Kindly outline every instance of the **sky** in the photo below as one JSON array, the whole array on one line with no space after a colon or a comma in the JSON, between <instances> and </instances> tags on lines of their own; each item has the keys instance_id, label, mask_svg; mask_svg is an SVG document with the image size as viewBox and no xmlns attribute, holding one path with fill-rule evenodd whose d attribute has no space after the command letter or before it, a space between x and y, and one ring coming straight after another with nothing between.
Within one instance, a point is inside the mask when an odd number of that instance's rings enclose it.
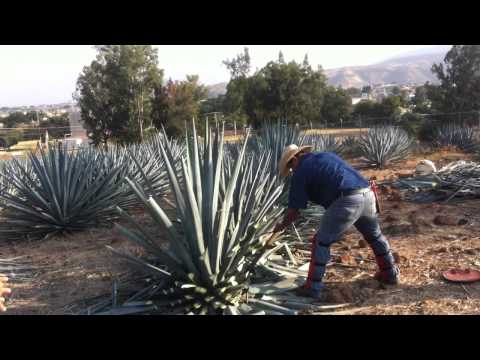
<instances>
[{"instance_id":1,"label":"sky","mask_svg":"<svg viewBox=\"0 0 480 360\"><path fill-rule=\"evenodd\" d=\"M180 81L188 74L199 74L201 82L208 85L228 81L230 75L221 61L230 59L243 52L243 47L248 46L253 70L263 67L267 62L278 58L279 51L283 52L286 61L294 60L300 63L307 52L311 66L321 65L325 69L349 66L356 66L373 64L403 53L435 46L436 45L153 45L158 49L159 65L164 71L165 77ZM92 45L0 45L0 107L49 104L55 104L72 100L72 95L75 90L76 81L84 66L88 66L95 57L95 51Z\"/></svg>"}]
</instances>

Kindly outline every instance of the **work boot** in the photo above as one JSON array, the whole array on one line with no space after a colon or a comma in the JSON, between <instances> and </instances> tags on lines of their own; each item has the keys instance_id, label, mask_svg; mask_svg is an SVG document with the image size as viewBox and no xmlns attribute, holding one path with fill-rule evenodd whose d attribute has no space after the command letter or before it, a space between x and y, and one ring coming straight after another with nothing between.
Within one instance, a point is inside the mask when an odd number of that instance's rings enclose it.
<instances>
[{"instance_id":1,"label":"work boot","mask_svg":"<svg viewBox=\"0 0 480 360\"><path fill-rule=\"evenodd\" d=\"M324 291L320 290L316 290L311 288L304 285L299 287L294 290L295 295L301 297L306 297L313 298L319 301L323 301L325 299L325 295Z\"/></svg>"},{"instance_id":2,"label":"work boot","mask_svg":"<svg viewBox=\"0 0 480 360\"><path fill-rule=\"evenodd\" d=\"M392 268L387 270L383 270L379 271L375 274L374 279L378 281L383 284L390 285L398 285L399 283L400 274L399 269L396 265Z\"/></svg>"},{"instance_id":3,"label":"work boot","mask_svg":"<svg viewBox=\"0 0 480 360\"><path fill-rule=\"evenodd\" d=\"M389 285L397 285L399 281L399 268L395 264L393 256L390 250L386 254L382 255L378 255L375 257L379 270L375 275L374 278L381 283Z\"/></svg>"}]
</instances>

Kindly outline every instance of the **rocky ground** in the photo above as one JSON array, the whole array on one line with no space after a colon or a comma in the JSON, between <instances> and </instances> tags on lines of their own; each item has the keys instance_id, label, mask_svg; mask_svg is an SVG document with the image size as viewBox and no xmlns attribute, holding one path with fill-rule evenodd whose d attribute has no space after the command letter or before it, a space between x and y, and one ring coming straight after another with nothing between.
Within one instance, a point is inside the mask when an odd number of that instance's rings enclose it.
<instances>
[{"instance_id":1,"label":"rocky ground","mask_svg":"<svg viewBox=\"0 0 480 360\"><path fill-rule=\"evenodd\" d=\"M342 241L331 247L335 255L327 273L325 281L329 290L329 300L332 304L343 303L354 304L346 309L338 309L335 314L478 314L480 310L480 283L465 285L447 283L441 277L441 272L454 267L480 269L480 199L461 201L453 200L445 204L417 204L404 201L399 193L388 187L381 188L384 210L381 215L382 227L390 241L402 273L401 285L394 287L382 287L370 277L376 272L372 254L354 230L347 233ZM110 253L104 245L110 245L117 248L128 248L134 252L138 250L110 229L98 229L63 239L54 238L40 242L22 243L0 242L0 258L24 257L38 268L35 277L27 281L12 283L13 295L10 300L8 314L70 314L70 305L83 299L110 292L112 281L127 271L128 266ZM411 173L420 158L428 158L440 165L459 159L469 159L466 155L449 151L412 157L394 167L384 170L361 170L368 177L375 176L380 181ZM308 253L296 252L298 258L308 258ZM139 219L147 224L149 219L137 214Z\"/></svg>"}]
</instances>

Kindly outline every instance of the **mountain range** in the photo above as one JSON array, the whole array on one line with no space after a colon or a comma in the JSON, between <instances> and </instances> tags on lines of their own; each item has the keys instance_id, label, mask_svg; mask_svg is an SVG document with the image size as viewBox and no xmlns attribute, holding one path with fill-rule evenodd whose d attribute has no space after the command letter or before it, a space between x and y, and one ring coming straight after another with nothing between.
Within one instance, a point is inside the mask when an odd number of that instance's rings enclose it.
<instances>
[{"instance_id":1,"label":"mountain range","mask_svg":"<svg viewBox=\"0 0 480 360\"><path fill-rule=\"evenodd\" d=\"M405 84L423 84L428 81L432 83L436 83L437 79L431 71L432 65L443 61L444 57L451 47L442 45L404 53L375 64L363 66L352 66L325 70L329 84L345 88L354 87L360 88L370 84L390 83ZM226 88L227 82L207 86L209 93L209 97L215 97L226 93Z\"/></svg>"},{"instance_id":2,"label":"mountain range","mask_svg":"<svg viewBox=\"0 0 480 360\"><path fill-rule=\"evenodd\" d=\"M428 81L432 83L437 82L437 77L431 72L432 64L442 62L450 47L443 46L436 47L405 53L375 64L364 66L355 66L324 70L328 80L331 85L340 86L344 88L353 87L360 87L371 84L387 83L408 84L423 84Z\"/></svg>"}]
</instances>

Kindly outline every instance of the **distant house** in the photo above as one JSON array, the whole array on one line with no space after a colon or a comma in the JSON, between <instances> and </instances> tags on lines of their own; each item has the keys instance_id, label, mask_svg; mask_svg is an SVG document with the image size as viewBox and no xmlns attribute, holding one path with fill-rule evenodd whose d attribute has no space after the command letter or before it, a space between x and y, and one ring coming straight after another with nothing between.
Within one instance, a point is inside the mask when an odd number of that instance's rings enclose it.
<instances>
[{"instance_id":1,"label":"distant house","mask_svg":"<svg viewBox=\"0 0 480 360\"><path fill-rule=\"evenodd\" d=\"M355 105L364 100L367 100L368 98L367 99L363 97L355 97L353 98L352 99L352 105Z\"/></svg>"}]
</instances>

